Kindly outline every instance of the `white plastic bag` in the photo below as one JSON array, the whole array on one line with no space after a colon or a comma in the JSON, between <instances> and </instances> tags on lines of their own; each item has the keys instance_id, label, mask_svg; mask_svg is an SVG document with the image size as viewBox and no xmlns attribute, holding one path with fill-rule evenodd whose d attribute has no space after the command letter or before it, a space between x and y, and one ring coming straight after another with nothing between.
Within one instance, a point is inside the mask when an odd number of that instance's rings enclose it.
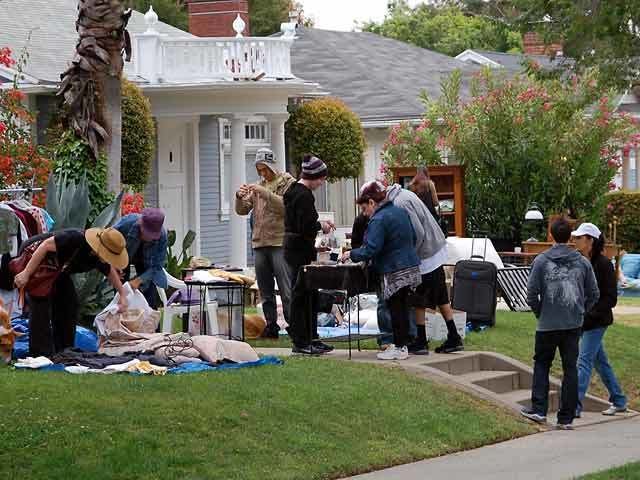
<instances>
[{"instance_id":1,"label":"white plastic bag","mask_svg":"<svg viewBox=\"0 0 640 480\"><path fill-rule=\"evenodd\" d=\"M138 290L132 289L128 282L122 286L127 294L128 310L136 310L144 312L144 316L147 317L151 316L155 311L151 308L143 294ZM118 312L119 293L116 294L110 304L101 312L97 315L94 321L94 324L100 336L107 336L106 325L106 319L108 315L117 314Z\"/></svg>"}]
</instances>

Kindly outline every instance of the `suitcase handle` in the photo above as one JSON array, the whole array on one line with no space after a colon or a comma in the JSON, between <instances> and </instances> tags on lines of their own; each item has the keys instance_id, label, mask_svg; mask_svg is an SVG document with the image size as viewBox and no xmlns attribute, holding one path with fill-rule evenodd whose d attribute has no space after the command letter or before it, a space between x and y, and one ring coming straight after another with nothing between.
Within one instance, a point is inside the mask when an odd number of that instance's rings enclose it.
<instances>
[{"instance_id":1,"label":"suitcase handle","mask_svg":"<svg viewBox=\"0 0 640 480\"><path fill-rule=\"evenodd\" d=\"M474 231L476 232L472 232L472 244L471 255L470 259L472 259L477 258L483 260L481 261L486 261L486 257L487 245L488 236L486 231ZM478 255L474 255L474 248L475 244L476 234L484 234L484 241L485 239L484 247L484 251L482 256Z\"/></svg>"}]
</instances>

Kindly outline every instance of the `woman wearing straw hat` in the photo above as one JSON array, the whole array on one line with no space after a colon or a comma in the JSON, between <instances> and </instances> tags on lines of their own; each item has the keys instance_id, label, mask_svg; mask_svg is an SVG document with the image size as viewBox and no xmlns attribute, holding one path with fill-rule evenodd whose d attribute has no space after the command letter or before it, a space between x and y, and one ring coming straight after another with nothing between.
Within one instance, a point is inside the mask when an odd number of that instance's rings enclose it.
<instances>
[{"instance_id":1,"label":"woman wearing straw hat","mask_svg":"<svg viewBox=\"0 0 640 480\"><path fill-rule=\"evenodd\" d=\"M126 294L121 283L119 271L128 265L128 257L125 240L121 233L115 229L93 228L85 231L74 229L61 230L41 242L24 270L15 276L15 287L22 288L47 256L54 257L60 269L60 273L55 281L51 294L47 297L37 297L27 296L29 308L30 354L34 356L47 356L73 346L75 338L75 327L79 317L78 298L71 275L96 270L106 276L111 284L120 294L119 306L121 311L127 309ZM26 241L22 248L32 243Z\"/></svg>"}]
</instances>

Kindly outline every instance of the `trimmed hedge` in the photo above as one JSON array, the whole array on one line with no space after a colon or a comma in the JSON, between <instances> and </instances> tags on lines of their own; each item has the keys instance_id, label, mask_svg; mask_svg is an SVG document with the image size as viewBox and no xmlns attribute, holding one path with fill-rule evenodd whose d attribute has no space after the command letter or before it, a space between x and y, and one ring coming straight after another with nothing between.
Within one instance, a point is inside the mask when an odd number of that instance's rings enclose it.
<instances>
[{"instance_id":1,"label":"trimmed hedge","mask_svg":"<svg viewBox=\"0 0 640 480\"><path fill-rule=\"evenodd\" d=\"M605 215L606 223L604 231L607 236L609 233L609 226L616 217L618 222L617 227L617 243L621 244L623 248L629 252L640 252L640 192L636 191L631 192L622 190L607 194L606 199Z\"/></svg>"},{"instance_id":2,"label":"trimmed hedge","mask_svg":"<svg viewBox=\"0 0 640 480\"><path fill-rule=\"evenodd\" d=\"M123 79L122 84L122 151L121 182L126 185L130 185L136 190L141 191L148 182L151 169L151 163L155 148L155 125L151 113L151 106L149 101L135 84Z\"/></svg>"},{"instance_id":3,"label":"trimmed hedge","mask_svg":"<svg viewBox=\"0 0 640 480\"><path fill-rule=\"evenodd\" d=\"M364 133L359 118L340 100L333 98L324 98L303 103L293 111L286 125L287 133L293 157L293 164L299 169L304 154L309 153L315 154L327 164L329 176L328 180L333 181L343 178L350 178L357 177L362 169L365 146Z\"/></svg>"}]
</instances>

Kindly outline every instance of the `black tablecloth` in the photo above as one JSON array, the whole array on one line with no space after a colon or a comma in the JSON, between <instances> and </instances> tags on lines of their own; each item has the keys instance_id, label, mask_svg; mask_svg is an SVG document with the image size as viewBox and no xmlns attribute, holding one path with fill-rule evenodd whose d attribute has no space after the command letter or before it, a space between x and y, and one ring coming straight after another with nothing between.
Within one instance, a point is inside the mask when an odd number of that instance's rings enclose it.
<instances>
[{"instance_id":1,"label":"black tablecloth","mask_svg":"<svg viewBox=\"0 0 640 480\"><path fill-rule=\"evenodd\" d=\"M303 267L302 278L306 289L317 289L340 290L346 291L349 297L375 290L375 285L369 285L367 269L357 264L348 264L346 265L308 265Z\"/></svg>"}]
</instances>

